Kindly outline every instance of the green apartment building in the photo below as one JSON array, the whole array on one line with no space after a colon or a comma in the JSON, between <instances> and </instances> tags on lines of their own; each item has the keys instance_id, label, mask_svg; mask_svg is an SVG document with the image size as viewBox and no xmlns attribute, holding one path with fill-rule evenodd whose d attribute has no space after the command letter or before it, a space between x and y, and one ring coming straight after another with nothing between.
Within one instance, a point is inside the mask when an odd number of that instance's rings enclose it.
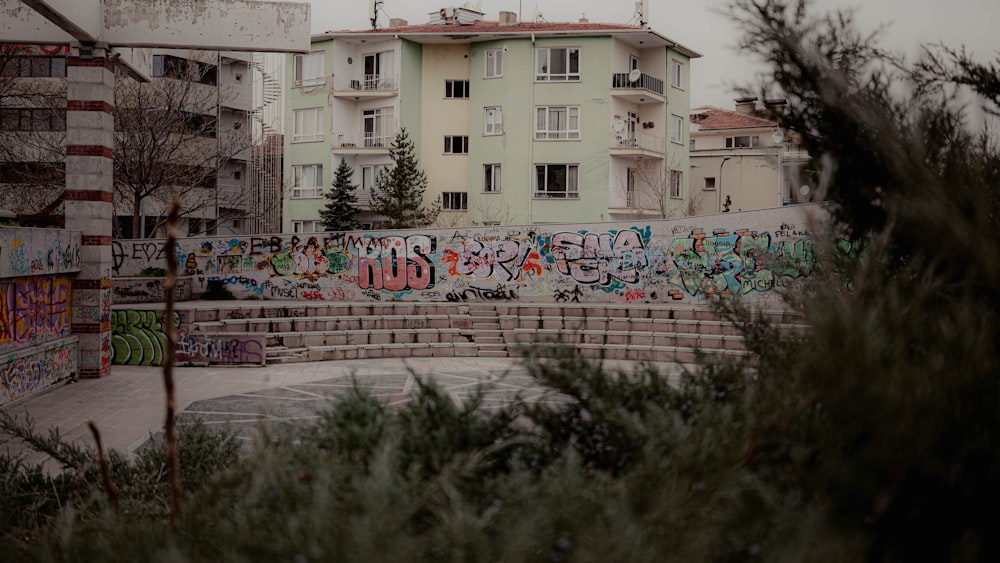
<instances>
[{"instance_id":1,"label":"green apartment building","mask_svg":"<svg viewBox=\"0 0 1000 563\"><path fill-rule=\"evenodd\" d=\"M389 29L333 32L313 36L313 53L289 57L285 147L286 190L284 230L298 232L320 230L319 213L334 170L342 157L353 167L361 205L366 204L376 173L390 163L388 147L401 126L416 143L421 166L430 178L426 198L442 203L438 226L583 222L680 216L688 208L689 62L700 55L646 27L592 23L520 23L512 12L501 12L499 21L484 21L481 13L456 7L432 14L431 22L420 26L393 19ZM377 226L379 218L367 212L360 219L367 226Z\"/></svg>"}]
</instances>

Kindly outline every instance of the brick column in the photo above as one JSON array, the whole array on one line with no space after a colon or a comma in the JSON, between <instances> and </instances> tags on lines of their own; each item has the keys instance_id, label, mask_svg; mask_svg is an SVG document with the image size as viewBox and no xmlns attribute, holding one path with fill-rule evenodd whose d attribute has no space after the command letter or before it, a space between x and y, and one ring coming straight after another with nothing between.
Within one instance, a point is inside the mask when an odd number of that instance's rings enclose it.
<instances>
[{"instance_id":1,"label":"brick column","mask_svg":"<svg viewBox=\"0 0 1000 563\"><path fill-rule=\"evenodd\" d=\"M65 205L66 229L82 231L81 259L83 269L73 282L72 303L72 332L80 337L79 377L100 377L110 373L111 313L111 280L112 262L111 241L113 214L114 91L115 85L114 63L105 58L105 50L95 48L93 58L80 58L78 49L74 48L67 62L67 128Z\"/></svg>"}]
</instances>

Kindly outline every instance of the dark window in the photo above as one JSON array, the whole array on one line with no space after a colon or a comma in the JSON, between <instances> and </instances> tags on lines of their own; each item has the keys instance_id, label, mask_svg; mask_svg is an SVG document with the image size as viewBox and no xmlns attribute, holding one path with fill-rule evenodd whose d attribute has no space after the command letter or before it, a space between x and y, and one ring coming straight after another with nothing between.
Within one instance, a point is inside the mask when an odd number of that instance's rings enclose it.
<instances>
[{"instance_id":1,"label":"dark window","mask_svg":"<svg viewBox=\"0 0 1000 563\"><path fill-rule=\"evenodd\" d=\"M468 154L468 136L444 136L444 154Z\"/></svg>"},{"instance_id":2,"label":"dark window","mask_svg":"<svg viewBox=\"0 0 1000 563\"><path fill-rule=\"evenodd\" d=\"M40 108L6 108L0 110L0 130L5 131L66 131L66 109Z\"/></svg>"},{"instance_id":3,"label":"dark window","mask_svg":"<svg viewBox=\"0 0 1000 563\"><path fill-rule=\"evenodd\" d=\"M444 192L442 195L442 209L447 210L467 210L467 192Z\"/></svg>"},{"instance_id":4,"label":"dark window","mask_svg":"<svg viewBox=\"0 0 1000 563\"><path fill-rule=\"evenodd\" d=\"M211 85L217 85L217 66L169 55L153 55L152 66L152 76L157 77L165 77L191 81Z\"/></svg>"},{"instance_id":5,"label":"dark window","mask_svg":"<svg viewBox=\"0 0 1000 563\"><path fill-rule=\"evenodd\" d=\"M447 80L446 85L445 98L469 98L469 80Z\"/></svg>"}]
</instances>

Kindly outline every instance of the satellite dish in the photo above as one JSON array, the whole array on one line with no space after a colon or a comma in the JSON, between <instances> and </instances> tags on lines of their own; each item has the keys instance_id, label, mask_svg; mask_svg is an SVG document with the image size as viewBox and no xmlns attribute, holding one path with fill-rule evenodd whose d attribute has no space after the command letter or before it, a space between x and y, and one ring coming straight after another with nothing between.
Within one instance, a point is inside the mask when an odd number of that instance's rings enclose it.
<instances>
[{"instance_id":1,"label":"satellite dish","mask_svg":"<svg viewBox=\"0 0 1000 563\"><path fill-rule=\"evenodd\" d=\"M808 196L811 190L810 186L806 185L802 185L800 188L800 194L804 196Z\"/></svg>"},{"instance_id":2,"label":"satellite dish","mask_svg":"<svg viewBox=\"0 0 1000 563\"><path fill-rule=\"evenodd\" d=\"M775 144L779 144L780 143L784 140L784 136L782 131L778 130L772 134L772 140Z\"/></svg>"},{"instance_id":3,"label":"satellite dish","mask_svg":"<svg viewBox=\"0 0 1000 563\"><path fill-rule=\"evenodd\" d=\"M625 122L620 119L614 123L613 128L615 133L620 133L625 127Z\"/></svg>"},{"instance_id":4,"label":"satellite dish","mask_svg":"<svg viewBox=\"0 0 1000 563\"><path fill-rule=\"evenodd\" d=\"M641 77L641 70L637 68L632 70L628 75L629 81L633 83L638 81Z\"/></svg>"}]
</instances>

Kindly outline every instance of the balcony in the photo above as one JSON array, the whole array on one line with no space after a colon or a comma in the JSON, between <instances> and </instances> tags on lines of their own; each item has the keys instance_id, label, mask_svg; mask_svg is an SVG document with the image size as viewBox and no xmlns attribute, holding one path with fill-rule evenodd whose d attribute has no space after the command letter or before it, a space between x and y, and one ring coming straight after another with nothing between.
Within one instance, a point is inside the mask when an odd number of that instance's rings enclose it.
<instances>
[{"instance_id":1,"label":"balcony","mask_svg":"<svg viewBox=\"0 0 1000 563\"><path fill-rule=\"evenodd\" d=\"M358 75L333 76L333 93L335 97L341 97L357 99L366 98L373 99L390 97L398 94L399 82L399 75L369 74L362 74Z\"/></svg>"},{"instance_id":2,"label":"balcony","mask_svg":"<svg viewBox=\"0 0 1000 563\"><path fill-rule=\"evenodd\" d=\"M664 138L644 133L636 133L630 134L626 132L611 135L610 144L610 154L613 156L619 156L643 158L643 157L660 159L664 158L666 142Z\"/></svg>"},{"instance_id":3,"label":"balcony","mask_svg":"<svg viewBox=\"0 0 1000 563\"><path fill-rule=\"evenodd\" d=\"M612 96L623 98L634 103L644 104L655 103L665 103L666 99L665 94L664 81L643 73L639 75L637 80L630 80L630 73L613 73L611 82Z\"/></svg>"},{"instance_id":4,"label":"balcony","mask_svg":"<svg viewBox=\"0 0 1000 563\"><path fill-rule=\"evenodd\" d=\"M370 132L354 133L335 132L333 134L333 144L330 151L334 154L352 155L367 154L387 154L396 136L396 132L386 132L374 133Z\"/></svg>"}]
</instances>

